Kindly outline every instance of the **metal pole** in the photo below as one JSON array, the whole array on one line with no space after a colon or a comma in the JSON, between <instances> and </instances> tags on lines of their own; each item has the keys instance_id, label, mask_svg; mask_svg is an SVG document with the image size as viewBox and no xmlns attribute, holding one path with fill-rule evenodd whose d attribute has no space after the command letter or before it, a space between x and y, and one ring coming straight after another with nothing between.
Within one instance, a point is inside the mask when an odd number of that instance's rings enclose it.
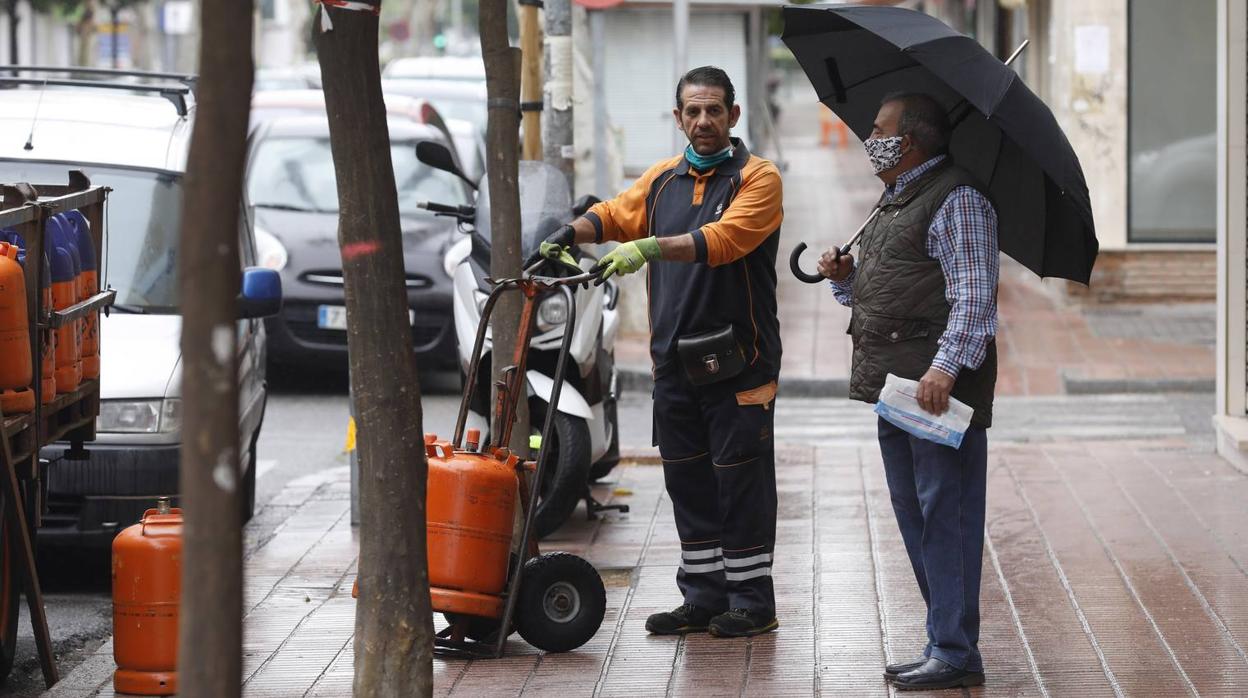
<instances>
[{"instance_id":1,"label":"metal pole","mask_svg":"<svg viewBox=\"0 0 1248 698\"><path fill-rule=\"evenodd\" d=\"M610 136L608 132L606 78L605 73L606 15L602 10L590 12L589 19L592 49L593 91L594 175L594 194L600 197L605 197L611 194L608 176L608 140Z\"/></svg>"},{"instance_id":2,"label":"metal pole","mask_svg":"<svg viewBox=\"0 0 1248 698\"><path fill-rule=\"evenodd\" d=\"M111 67L114 69L119 69L119 31L118 27L119 17L119 7L113 3L110 7L111 37Z\"/></svg>"},{"instance_id":3,"label":"metal pole","mask_svg":"<svg viewBox=\"0 0 1248 698\"><path fill-rule=\"evenodd\" d=\"M522 112L522 159L529 160L542 159L541 127L542 71L541 31L538 19L539 0L519 0L520 45L521 49L522 74L520 107Z\"/></svg>"},{"instance_id":4,"label":"metal pole","mask_svg":"<svg viewBox=\"0 0 1248 698\"><path fill-rule=\"evenodd\" d=\"M673 41L675 78L673 82L678 82L688 69L688 46L687 42L689 30L689 0L673 0L673 24L674 30ZM685 136L677 129L672 134L672 151L676 152L683 149Z\"/></svg>"},{"instance_id":5,"label":"metal pole","mask_svg":"<svg viewBox=\"0 0 1248 698\"><path fill-rule=\"evenodd\" d=\"M352 432L349 455L350 471L350 522L352 526L358 526L361 520L359 503L360 499L360 473L358 441L358 422L356 418L356 411L353 387L349 384L349 404L350 425Z\"/></svg>"},{"instance_id":6,"label":"metal pole","mask_svg":"<svg viewBox=\"0 0 1248 698\"><path fill-rule=\"evenodd\" d=\"M544 89L545 117L542 121L543 160L565 174L571 192L574 188L574 152L572 91L573 85L573 58L571 0L545 0L545 32Z\"/></svg>"},{"instance_id":7,"label":"metal pole","mask_svg":"<svg viewBox=\"0 0 1248 698\"><path fill-rule=\"evenodd\" d=\"M997 38L997 0L978 0L976 7L976 37L980 44L993 56L997 56L998 43Z\"/></svg>"}]
</instances>

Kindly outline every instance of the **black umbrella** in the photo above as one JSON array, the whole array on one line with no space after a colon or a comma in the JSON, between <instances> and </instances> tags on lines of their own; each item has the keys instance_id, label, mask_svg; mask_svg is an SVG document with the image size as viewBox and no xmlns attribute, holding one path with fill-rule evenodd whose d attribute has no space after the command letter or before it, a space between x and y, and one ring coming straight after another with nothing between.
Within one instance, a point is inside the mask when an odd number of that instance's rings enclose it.
<instances>
[{"instance_id":1,"label":"black umbrella","mask_svg":"<svg viewBox=\"0 0 1248 698\"><path fill-rule=\"evenodd\" d=\"M980 44L927 14L895 7L789 6L784 9L784 39L813 84L821 102L833 110L862 139L869 138L883 96L893 92L922 92L932 96L948 109L954 128L950 146L950 157L986 185L998 212L1000 249L1043 277L1060 277L1087 284L1098 250L1088 190L1078 159L1048 107L1024 83L1013 70L985 50ZM799 249L791 259L795 273Z\"/></svg>"}]
</instances>

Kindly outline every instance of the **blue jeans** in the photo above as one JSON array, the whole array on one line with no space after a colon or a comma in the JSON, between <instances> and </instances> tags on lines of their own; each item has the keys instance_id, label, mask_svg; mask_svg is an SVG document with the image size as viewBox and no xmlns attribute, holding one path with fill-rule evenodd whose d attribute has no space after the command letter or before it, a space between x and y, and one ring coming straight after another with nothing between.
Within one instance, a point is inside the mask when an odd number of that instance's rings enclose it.
<instances>
[{"instance_id":1,"label":"blue jeans","mask_svg":"<svg viewBox=\"0 0 1248 698\"><path fill-rule=\"evenodd\" d=\"M927 606L926 624L928 643L923 656L937 658L959 669L983 671L978 646L980 620L979 601L985 515L987 452L986 429L971 427L958 450L909 435L908 433L879 418L878 436L893 508L917 582Z\"/></svg>"}]
</instances>

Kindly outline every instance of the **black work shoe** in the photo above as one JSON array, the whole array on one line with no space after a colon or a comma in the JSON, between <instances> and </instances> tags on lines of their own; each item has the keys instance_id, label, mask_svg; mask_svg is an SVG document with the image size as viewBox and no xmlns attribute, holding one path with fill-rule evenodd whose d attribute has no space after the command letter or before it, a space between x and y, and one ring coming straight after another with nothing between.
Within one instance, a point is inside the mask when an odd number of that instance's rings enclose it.
<instances>
[{"instance_id":1,"label":"black work shoe","mask_svg":"<svg viewBox=\"0 0 1248 698\"><path fill-rule=\"evenodd\" d=\"M919 668L898 675L892 682L898 690L930 690L978 686L984 683L984 672L974 672L956 668L932 656Z\"/></svg>"},{"instance_id":2,"label":"black work shoe","mask_svg":"<svg viewBox=\"0 0 1248 698\"><path fill-rule=\"evenodd\" d=\"M720 614L711 619L709 625L709 631L712 636L719 637L748 637L773 631L779 627L778 620L769 614L763 614L755 613L745 609L733 609L725 613Z\"/></svg>"},{"instance_id":3,"label":"black work shoe","mask_svg":"<svg viewBox=\"0 0 1248 698\"><path fill-rule=\"evenodd\" d=\"M682 634L706 631L710 620L716 613L691 604L686 603L669 612L663 612L650 615L647 620L645 626L646 630L652 634L665 635Z\"/></svg>"},{"instance_id":4,"label":"black work shoe","mask_svg":"<svg viewBox=\"0 0 1248 698\"><path fill-rule=\"evenodd\" d=\"M884 676L885 680L891 681L901 674L918 668L924 665L928 659L927 657L922 657L912 662L889 664L885 666Z\"/></svg>"}]
</instances>

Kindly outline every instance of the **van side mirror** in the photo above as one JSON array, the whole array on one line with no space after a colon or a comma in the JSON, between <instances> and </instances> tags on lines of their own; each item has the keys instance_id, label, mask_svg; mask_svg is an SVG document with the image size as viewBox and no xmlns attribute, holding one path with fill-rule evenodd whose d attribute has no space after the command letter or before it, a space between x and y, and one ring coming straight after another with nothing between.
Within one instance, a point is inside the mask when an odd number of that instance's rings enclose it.
<instances>
[{"instance_id":1,"label":"van side mirror","mask_svg":"<svg viewBox=\"0 0 1248 698\"><path fill-rule=\"evenodd\" d=\"M416 156L419 161L433 168L447 172L455 175L470 185L475 190L477 184L464 174L450 150L443 144L432 141L419 141L416 145Z\"/></svg>"},{"instance_id":2,"label":"van side mirror","mask_svg":"<svg viewBox=\"0 0 1248 698\"><path fill-rule=\"evenodd\" d=\"M241 292L236 300L237 312L240 319L250 319L274 316L280 311L282 304L282 293L280 276L276 270L259 267L247 267L243 272Z\"/></svg>"},{"instance_id":3,"label":"van side mirror","mask_svg":"<svg viewBox=\"0 0 1248 698\"><path fill-rule=\"evenodd\" d=\"M573 217L579 217L585 215L593 205L602 202L599 197L592 195L584 195L576 200L573 205L572 211Z\"/></svg>"}]
</instances>

